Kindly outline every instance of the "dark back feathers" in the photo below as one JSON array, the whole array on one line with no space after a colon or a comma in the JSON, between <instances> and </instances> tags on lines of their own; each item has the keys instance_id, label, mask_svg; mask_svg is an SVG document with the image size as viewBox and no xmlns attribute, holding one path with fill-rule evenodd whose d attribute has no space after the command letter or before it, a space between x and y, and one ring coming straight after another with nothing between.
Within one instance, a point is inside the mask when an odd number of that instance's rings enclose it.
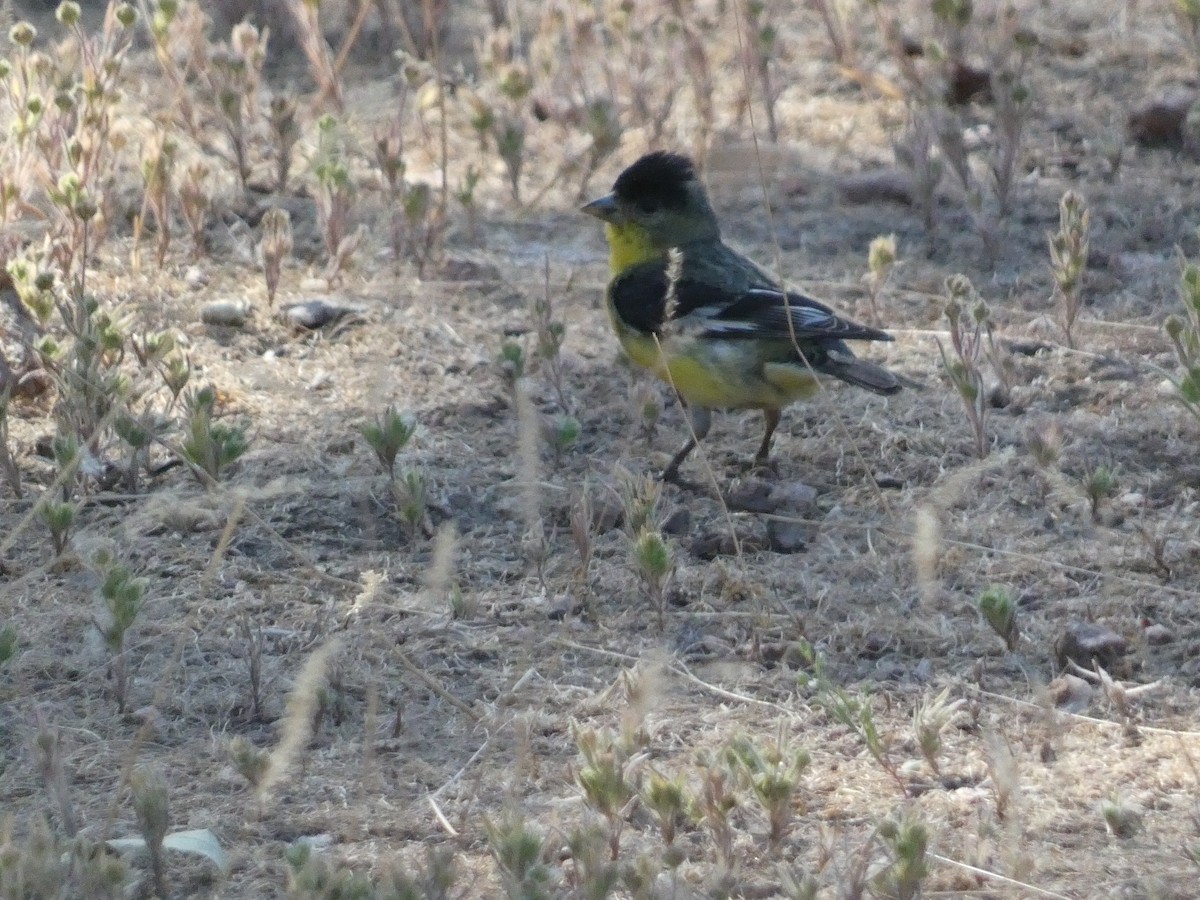
<instances>
[{"instance_id":1,"label":"dark back feathers","mask_svg":"<svg viewBox=\"0 0 1200 900\"><path fill-rule=\"evenodd\" d=\"M709 337L728 340L748 339L789 340L794 336L797 340L821 345L840 346L843 340L891 341L887 333L840 317L830 308L803 294L762 288L736 291L684 275L676 282L670 310L666 301L670 286L664 262L656 261L635 266L614 279L609 287L610 297L618 315L626 325L646 334L658 334L670 323L701 311L702 318L691 324L701 328Z\"/></svg>"}]
</instances>

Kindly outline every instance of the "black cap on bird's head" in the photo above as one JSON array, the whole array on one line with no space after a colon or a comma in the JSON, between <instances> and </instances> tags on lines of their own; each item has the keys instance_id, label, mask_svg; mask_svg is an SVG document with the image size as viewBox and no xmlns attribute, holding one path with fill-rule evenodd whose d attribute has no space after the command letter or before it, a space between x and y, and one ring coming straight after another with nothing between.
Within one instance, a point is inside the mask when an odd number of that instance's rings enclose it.
<instances>
[{"instance_id":1,"label":"black cap on bird's head","mask_svg":"<svg viewBox=\"0 0 1200 900\"><path fill-rule=\"evenodd\" d=\"M643 156L620 174L614 184L613 193L622 201L645 207L683 208L689 200L689 187L698 180L693 162L688 157L664 151L656 151Z\"/></svg>"},{"instance_id":2,"label":"black cap on bird's head","mask_svg":"<svg viewBox=\"0 0 1200 900\"><path fill-rule=\"evenodd\" d=\"M633 223L645 227L663 246L671 246L697 238L718 236L717 224L703 184L699 179L693 161L686 156L665 151L656 151L644 155L622 172L615 181L612 192L585 205L583 211L611 224L618 225Z\"/></svg>"}]
</instances>

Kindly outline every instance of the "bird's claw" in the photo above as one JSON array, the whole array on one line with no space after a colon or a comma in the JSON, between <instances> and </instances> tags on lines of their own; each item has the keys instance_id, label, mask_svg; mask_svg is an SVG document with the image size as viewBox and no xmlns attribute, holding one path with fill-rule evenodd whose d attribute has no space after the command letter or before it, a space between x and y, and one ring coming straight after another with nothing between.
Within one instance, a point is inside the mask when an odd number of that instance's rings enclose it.
<instances>
[{"instance_id":1,"label":"bird's claw","mask_svg":"<svg viewBox=\"0 0 1200 900\"><path fill-rule=\"evenodd\" d=\"M678 469L668 469L663 471L660 476L660 480L665 483L673 484L683 490L694 492L698 492L702 490L702 486L698 483L686 478L679 474Z\"/></svg>"},{"instance_id":2,"label":"bird's claw","mask_svg":"<svg viewBox=\"0 0 1200 900\"><path fill-rule=\"evenodd\" d=\"M772 476L778 476L779 472L777 461L765 456L755 456L747 466L748 471L752 474L757 475L768 474Z\"/></svg>"}]
</instances>

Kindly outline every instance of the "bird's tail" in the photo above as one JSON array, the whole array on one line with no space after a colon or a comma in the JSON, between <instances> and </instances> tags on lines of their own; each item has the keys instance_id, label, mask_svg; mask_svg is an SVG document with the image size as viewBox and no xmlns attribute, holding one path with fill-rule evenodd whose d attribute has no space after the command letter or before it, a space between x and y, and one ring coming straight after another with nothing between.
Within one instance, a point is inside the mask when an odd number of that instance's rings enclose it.
<instances>
[{"instance_id":1,"label":"bird's tail","mask_svg":"<svg viewBox=\"0 0 1200 900\"><path fill-rule=\"evenodd\" d=\"M892 395L901 390L903 384L900 378L880 365L843 353L831 352L820 367L822 371L845 382L881 395Z\"/></svg>"}]
</instances>

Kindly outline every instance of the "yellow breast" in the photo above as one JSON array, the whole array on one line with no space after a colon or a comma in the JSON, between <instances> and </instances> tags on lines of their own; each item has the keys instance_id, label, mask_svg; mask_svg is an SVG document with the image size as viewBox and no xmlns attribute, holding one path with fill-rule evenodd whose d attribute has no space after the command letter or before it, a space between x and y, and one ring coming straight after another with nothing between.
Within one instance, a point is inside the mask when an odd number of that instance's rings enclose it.
<instances>
[{"instance_id":1,"label":"yellow breast","mask_svg":"<svg viewBox=\"0 0 1200 900\"><path fill-rule=\"evenodd\" d=\"M614 326L623 348L633 362L671 385L689 404L717 409L746 408L779 408L811 395L820 387L812 374L793 364L763 363L756 357L752 342L724 341L702 341L683 338L666 338L664 342L621 325L614 316Z\"/></svg>"}]
</instances>

